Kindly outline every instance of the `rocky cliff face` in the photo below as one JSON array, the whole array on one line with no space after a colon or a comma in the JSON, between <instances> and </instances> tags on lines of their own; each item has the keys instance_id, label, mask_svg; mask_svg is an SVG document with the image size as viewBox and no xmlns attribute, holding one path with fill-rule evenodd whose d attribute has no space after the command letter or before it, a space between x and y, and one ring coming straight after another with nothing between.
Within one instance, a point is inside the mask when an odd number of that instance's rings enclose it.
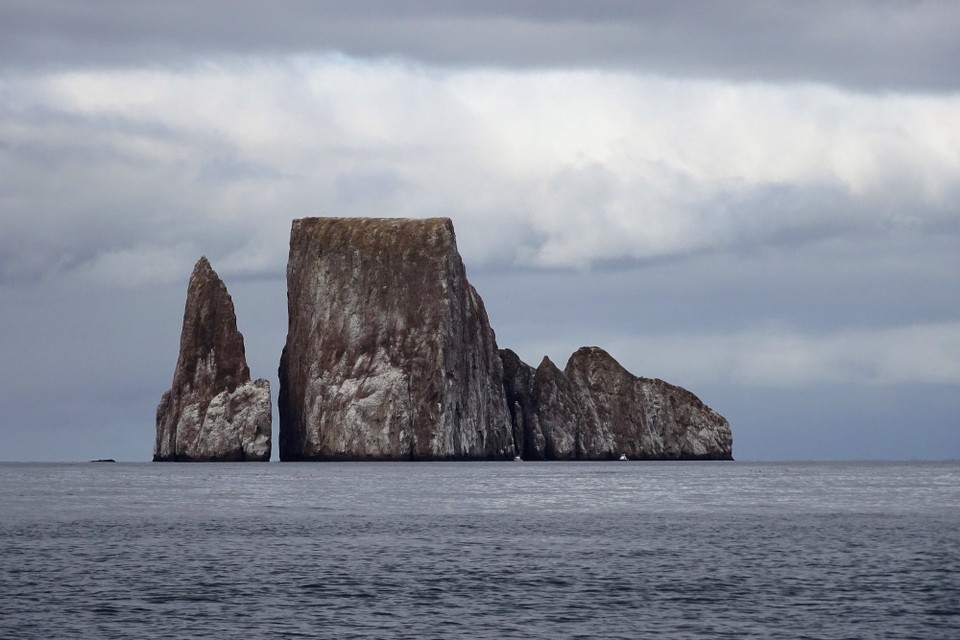
<instances>
[{"instance_id":1,"label":"rocky cliff face","mask_svg":"<svg viewBox=\"0 0 960 640\"><path fill-rule=\"evenodd\" d=\"M535 452L543 450L543 438L534 421L536 414L536 407L533 394L534 369L525 363L510 349L500 351L503 371L504 393L512 426L513 452L515 456L520 456L524 459L543 459Z\"/></svg>"},{"instance_id":2,"label":"rocky cliff face","mask_svg":"<svg viewBox=\"0 0 960 640\"><path fill-rule=\"evenodd\" d=\"M511 424L504 395L502 365L482 301L467 280L450 219L307 218L293 221L287 274L289 325L279 370L280 450L281 460L368 459L411 459L415 460L505 458L514 454Z\"/></svg>"},{"instance_id":3,"label":"rocky cliff face","mask_svg":"<svg viewBox=\"0 0 960 640\"><path fill-rule=\"evenodd\" d=\"M580 392L588 423L594 426L594 438L585 448L587 457L602 457L622 453L636 459L730 459L732 454L732 437L728 421L704 404L692 392L660 380L633 376L605 351L596 347L583 347L572 355L565 368L564 374Z\"/></svg>"},{"instance_id":4,"label":"rocky cliff face","mask_svg":"<svg viewBox=\"0 0 960 640\"><path fill-rule=\"evenodd\" d=\"M245 357L243 336L237 329L233 302L224 284L203 256L196 264L189 281L178 360L171 389L165 392L157 409L154 461L268 461L271 453L271 405L269 383L262 379L251 381Z\"/></svg>"},{"instance_id":5,"label":"rocky cliff face","mask_svg":"<svg viewBox=\"0 0 960 640\"><path fill-rule=\"evenodd\" d=\"M656 379L638 378L629 373L606 352L596 347L583 347L573 354L562 372L546 358L536 370L521 362L515 353L506 350L501 352L504 363L504 385L511 408L511 416L515 432L521 432L523 459L614 459L625 453L630 459L732 459L732 435L728 422L687 390Z\"/></svg>"},{"instance_id":6,"label":"rocky cliff face","mask_svg":"<svg viewBox=\"0 0 960 640\"><path fill-rule=\"evenodd\" d=\"M525 460L559 460L584 458L583 444L589 430L586 424L578 393L571 383L549 358L544 357L539 366L535 369L522 362L516 354L509 349L501 350L501 357L504 363L504 386L511 413L518 453Z\"/></svg>"}]
</instances>

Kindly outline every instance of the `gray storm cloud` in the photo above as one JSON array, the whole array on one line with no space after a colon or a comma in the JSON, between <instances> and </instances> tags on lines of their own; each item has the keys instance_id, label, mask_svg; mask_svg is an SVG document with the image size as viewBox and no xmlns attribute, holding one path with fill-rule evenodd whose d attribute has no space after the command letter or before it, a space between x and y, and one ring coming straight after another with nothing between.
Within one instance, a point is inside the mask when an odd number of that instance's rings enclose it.
<instances>
[{"instance_id":1,"label":"gray storm cloud","mask_svg":"<svg viewBox=\"0 0 960 640\"><path fill-rule=\"evenodd\" d=\"M773 3L756 0L728 3L699 0L677 3L619 1L577 2L444 2L335 1L319 3L291 0L265 4L251 0L223 3L197 3L180 0L150 3L102 2L66 3L52 0L12 0L0 8L0 55L9 66L141 66L188 61L198 55L303 53L313 51L338 51L353 57L398 57L435 65L546 68L607 68L675 76L751 81L827 83L875 91L954 91L960 88L960 7L950 0L915 2L835 2Z\"/></svg>"}]
</instances>

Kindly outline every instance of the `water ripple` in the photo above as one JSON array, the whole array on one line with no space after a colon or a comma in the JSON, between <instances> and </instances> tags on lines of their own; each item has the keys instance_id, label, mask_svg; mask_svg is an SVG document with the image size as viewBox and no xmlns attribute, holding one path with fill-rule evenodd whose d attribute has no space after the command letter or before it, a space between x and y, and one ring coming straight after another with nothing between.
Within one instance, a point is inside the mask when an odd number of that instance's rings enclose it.
<instances>
[{"instance_id":1,"label":"water ripple","mask_svg":"<svg viewBox=\"0 0 960 640\"><path fill-rule=\"evenodd\" d=\"M192 638L424 638L739 638L956 637L960 604L960 465L508 464L127 465L0 465L0 637Z\"/></svg>"}]
</instances>

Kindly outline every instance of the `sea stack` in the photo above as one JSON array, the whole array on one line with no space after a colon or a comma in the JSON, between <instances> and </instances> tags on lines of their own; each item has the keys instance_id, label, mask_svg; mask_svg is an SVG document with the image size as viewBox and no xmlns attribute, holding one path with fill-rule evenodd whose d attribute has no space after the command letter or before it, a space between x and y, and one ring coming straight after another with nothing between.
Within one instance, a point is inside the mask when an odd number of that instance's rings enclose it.
<instances>
[{"instance_id":1,"label":"sea stack","mask_svg":"<svg viewBox=\"0 0 960 640\"><path fill-rule=\"evenodd\" d=\"M157 409L154 461L269 461L271 452L271 404L269 382L263 379L251 381L242 335L238 330L233 302L224 284L204 256L195 265L188 285L178 359L171 389L165 392Z\"/></svg>"},{"instance_id":2,"label":"sea stack","mask_svg":"<svg viewBox=\"0 0 960 640\"><path fill-rule=\"evenodd\" d=\"M514 457L512 426L504 397L502 365L493 331L479 295L468 283L450 219L306 218L292 221L288 268L288 333L279 368L280 460L416 460L501 459Z\"/></svg>"},{"instance_id":3,"label":"sea stack","mask_svg":"<svg viewBox=\"0 0 960 640\"><path fill-rule=\"evenodd\" d=\"M687 390L660 380L633 376L605 351L597 347L583 347L573 354L562 372L546 357L536 370L524 363L511 350L502 351L505 375L504 382L515 432L521 432L520 453L525 459L572 459L593 460L616 459L625 454L629 459L688 460L703 459L732 460L732 434L728 421Z\"/></svg>"}]
</instances>

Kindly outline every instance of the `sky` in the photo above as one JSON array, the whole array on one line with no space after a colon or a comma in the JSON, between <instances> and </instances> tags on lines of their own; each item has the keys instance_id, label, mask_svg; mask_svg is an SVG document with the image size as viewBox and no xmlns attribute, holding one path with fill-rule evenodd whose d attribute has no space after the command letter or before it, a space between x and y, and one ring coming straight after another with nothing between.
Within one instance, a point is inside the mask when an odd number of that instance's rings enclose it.
<instances>
[{"instance_id":1,"label":"sky","mask_svg":"<svg viewBox=\"0 0 960 640\"><path fill-rule=\"evenodd\" d=\"M580 345L601 345L632 373L686 386L730 421L738 460L960 459L960 37L960 3L948 1L751 2L259 2L5 0L0 6L0 461L150 460L157 402L173 380L188 276L200 255L208 257L233 296L252 375L269 379L276 402L278 360L286 335L285 269L291 219L308 216L451 217L469 278L483 298L498 340L535 367L545 354L561 366Z\"/></svg>"}]
</instances>

